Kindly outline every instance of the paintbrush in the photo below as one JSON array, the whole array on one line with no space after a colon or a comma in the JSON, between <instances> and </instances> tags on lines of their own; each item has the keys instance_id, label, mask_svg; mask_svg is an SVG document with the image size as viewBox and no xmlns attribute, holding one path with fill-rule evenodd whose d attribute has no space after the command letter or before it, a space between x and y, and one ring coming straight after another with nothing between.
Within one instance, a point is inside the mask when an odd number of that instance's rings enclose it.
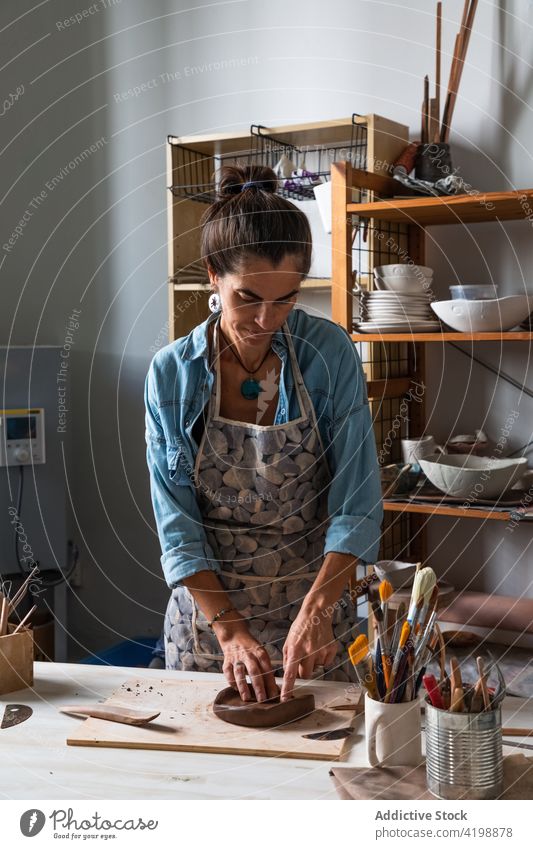
<instances>
[{"instance_id":1,"label":"paintbrush","mask_svg":"<svg viewBox=\"0 0 533 849\"><path fill-rule=\"evenodd\" d=\"M398 647L398 643L406 611L406 606L404 602L401 602L396 612L396 619L394 624L392 637L390 647L390 653L393 657Z\"/></svg>"},{"instance_id":2,"label":"paintbrush","mask_svg":"<svg viewBox=\"0 0 533 849\"><path fill-rule=\"evenodd\" d=\"M378 632L378 639L380 654L380 665L383 670L386 686L388 686L390 675L390 661L388 655L385 651L386 640L384 630L383 613L380 605L376 602L372 602L372 608L374 619ZM376 662L377 660L377 649L376 651Z\"/></svg>"},{"instance_id":3,"label":"paintbrush","mask_svg":"<svg viewBox=\"0 0 533 849\"><path fill-rule=\"evenodd\" d=\"M383 633L385 640L383 647L386 655L390 654L390 651L388 637L388 602L393 593L393 588L391 583L386 578L379 584L379 592L381 603L381 607L383 618Z\"/></svg>"},{"instance_id":4,"label":"paintbrush","mask_svg":"<svg viewBox=\"0 0 533 849\"><path fill-rule=\"evenodd\" d=\"M403 624L398 647L393 664L389 683L384 701L390 702L393 689L397 690L396 682L401 683L400 679L401 675L400 670L406 660L406 645L411 633L411 626L407 620Z\"/></svg>"},{"instance_id":5,"label":"paintbrush","mask_svg":"<svg viewBox=\"0 0 533 849\"><path fill-rule=\"evenodd\" d=\"M369 652L368 638L364 635L359 635L355 640L348 648L350 660L356 672L359 681L362 687L367 690L371 698L378 700L377 686L372 658Z\"/></svg>"},{"instance_id":6,"label":"paintbrush","mask_svg":"<svg viewBox=\"0 0 533 849\"><path fill-rule=\"evenodd\" d=\"M416 625L424 604L428 603L436 583L436 577L435 573L431 567L425 567L416 572L415 574L407 619L413 630Z\"/></svg>"},{"instance_id":7,"label":"paintbrush","mask_svg":"<svg viewBox=\"0 0 533 849\"><path fill-rule=\"evenodd\" d=\"M381 652L380 640L379 637L376 644L375 663L375 667L376 683L379 697L381 701L386 693L386 686L387 686L384 674L383 660L383 656Z\"/></svg>"}]
</instances>

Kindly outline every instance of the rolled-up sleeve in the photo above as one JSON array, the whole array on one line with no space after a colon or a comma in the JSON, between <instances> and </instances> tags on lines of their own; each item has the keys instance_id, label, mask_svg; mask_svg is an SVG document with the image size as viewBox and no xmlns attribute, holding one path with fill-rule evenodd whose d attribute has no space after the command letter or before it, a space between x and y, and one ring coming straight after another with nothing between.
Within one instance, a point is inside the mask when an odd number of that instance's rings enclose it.
<instances>
[{"instance_id":1,"label":"rolled-up sleeve","mask_svg":"<svg viewBox=\"0 0 533 849\"><path fill-rule=\"evenodd\" d=\"M192 471L184 467L182 454L178 449L167 446L158 412L155 370L152 363L145 382L145 392L147 461L150 475L150 484L152 501L158 534L162 552L161 563L166 582L171 589L175 588L186 578L200 571L209 570L218 572L220 567L207 540L197 500L189 476Z\"/></svg>"},{"instance_id":2,"label":"rolled-up sleeve","mask_svg":"<svg viewBox=\"0 0 533 849\"><path fill-rule=\"evenodd\" d=\"M366 389L366 380L357 351L348 336L339 364L334 394L334 415L327 453L332 479L328 495L328 510L330 521L325 538L324 555L329 551L351 554L357 557L364 563L374 563L378 556L383 515L379 469L371 417Z\"/></svg>"}]
</instances>

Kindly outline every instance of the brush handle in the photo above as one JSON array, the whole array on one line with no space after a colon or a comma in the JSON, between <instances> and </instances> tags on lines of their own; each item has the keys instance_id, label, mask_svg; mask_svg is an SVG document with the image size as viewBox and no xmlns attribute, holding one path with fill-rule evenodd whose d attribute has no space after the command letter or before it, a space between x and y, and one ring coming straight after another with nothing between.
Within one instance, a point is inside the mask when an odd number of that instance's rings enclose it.
<instances>
[{"instance_id":1,"label":"brush handle","mask_svg":"<svg viewBox=\"0 0 533 849\"><path fill-rule=\"evenodd\" d=\"M362 661L355 665L356 674L362 687L367 690L371 698L375 700L379 700L377 689L376 681L372 659L369 653Z\"/></svg>"}]
</instances>

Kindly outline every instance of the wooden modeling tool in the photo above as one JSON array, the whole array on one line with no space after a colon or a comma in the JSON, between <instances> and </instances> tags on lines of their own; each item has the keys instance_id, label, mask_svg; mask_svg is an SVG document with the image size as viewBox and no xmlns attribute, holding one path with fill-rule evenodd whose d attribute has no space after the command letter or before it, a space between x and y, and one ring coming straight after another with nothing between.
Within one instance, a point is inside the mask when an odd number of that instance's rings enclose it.
<instances>
[{"instance_id":1,"label":"wooden modeling tool","mask_svg":"<svg viewBox=\"0 0 533 849\"><path fill-rule=\"evenodd\" d=\"M105 706L98 704L90 704L86 705L68 705L60 707L59 711L63 713L79 715L79 716L90 717L136 726L145 725L158 717L161 712L150 712L142 711L116 706L109 705Z\"/></svg>"}]
</instances>

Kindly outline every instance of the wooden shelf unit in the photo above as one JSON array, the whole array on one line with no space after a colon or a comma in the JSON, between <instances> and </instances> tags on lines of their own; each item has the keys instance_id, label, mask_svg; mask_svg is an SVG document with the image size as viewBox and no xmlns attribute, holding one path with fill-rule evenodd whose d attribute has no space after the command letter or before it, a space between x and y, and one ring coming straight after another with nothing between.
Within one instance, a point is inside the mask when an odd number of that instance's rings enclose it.
<instances>
[{"instance_id":1,"label":"wooden shelf unit","mask_svg":"<svg viewBox=\"0 0 533 849\"><path fill-rule=\"evenodd\" d=\"M198 282L177 283L179 271L200 260L200 219L208 205L200 200L202 192L207 188L205 182L198 183L198 192L195 184L209 175L210 189L215 188L212 177L224 161L263 161L253 158L250 128L239 132L196 136L169 136L167 148L168 224L169 342L184 335L208 316L209 287ZM284 143L297 146L312 161L312 157L320 152L330 161L335 154L346 156L346 143L350 141L353 125L363 128L366 135L366 154L367 168L376 176L386 172L408 143L408 127L374 114L309 123L271 127L261 127L261 131ZM309 278L301 284L304 291L331 291L331 280ZM356 189L347 197L350 201L358 199L360 193ZM185 184L188 191L176 193L174 189Z\"/></svg>"},{"instance_id":2,"label":"wooden shelf unit","mask_svg":"<svg viewBox=\"0 0 533 849\"><path fill-rule=\"evenodd\" d=\"M394 436L388 462L400 461L400 440L404 435L414 438L423 434L425 427L425 396L410 400L410 388L426 384L425 343L470 342L532 342L533 333L525 331L478 333L460 333L449 330L435 333L353 333L353 294L352 241L354 225L364 228L368 244L363 273L369 287L373 285L372 267L392 262L408 261L418 265L424 265L425 228L434 225L526 220L533 210L533 189L526 190L434 198L395 198L395 194L402 193L402 187L389 177L354 169L349 162L332 162L332 246L333 254L332 319L348 330L353 341L368 353L363 360L378 449L391 430L386 428L404 403L408 404L406 431L397 430ZM512 512L441 504L425 504L385 500L384 544L381 556L393 559L411 557L425 561L427 553L425 526L428 516L443 516L502 521L509 521ZM356 203L349 198L354 189L359 189L364 202ZM408 550L398 550L398 539L409 542ZM390 407L386 417L382 410L385 402Z\"/></svg>"}]
</instances>

